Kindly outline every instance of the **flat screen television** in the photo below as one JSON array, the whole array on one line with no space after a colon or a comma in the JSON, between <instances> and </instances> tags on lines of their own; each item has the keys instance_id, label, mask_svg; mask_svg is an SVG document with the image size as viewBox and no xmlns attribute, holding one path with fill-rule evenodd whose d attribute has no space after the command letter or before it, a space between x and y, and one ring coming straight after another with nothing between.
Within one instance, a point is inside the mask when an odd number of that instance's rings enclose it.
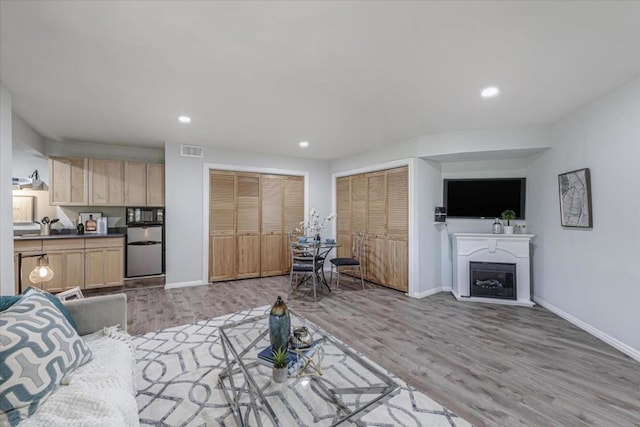
<instances>
[{"instance_id":1,"label":"flat screen television","mask_svg":"<svg viewBox=\"0 0 640 427\"><path fill-rule=\"evenodd\" d=\"M525 219L525 204L526 178L493 178L489 179L444 179L443 201L447 217L474 218L500 218L503 211L509 209L515 211L517 219Z\"/></svg>"}]
</instances>

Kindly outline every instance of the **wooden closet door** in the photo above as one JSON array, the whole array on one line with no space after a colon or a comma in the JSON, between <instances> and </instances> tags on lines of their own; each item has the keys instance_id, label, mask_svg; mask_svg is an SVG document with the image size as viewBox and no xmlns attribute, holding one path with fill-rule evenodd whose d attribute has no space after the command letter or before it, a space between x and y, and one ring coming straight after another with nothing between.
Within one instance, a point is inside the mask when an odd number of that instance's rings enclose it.
<instances>
[{"instance_id":1,"label":"wooden closet door","mask_svg":"<svg viewBox=\"0 0 640 427\"><path fill-rule=\"evenodd\" d=\"M304 219L304 178L301 176L283 176L283 210L284 230L282 250L284 263L284 271L289 273L291 266L291 259L288 238L288 234L291 230L295 235L295 230L300 228L301 223Z\"/></svg>"},{"instance_id":2,"label":"wooden closet door","mask_svg":"<svg viewBox=\"0 0 640 427\"><path fill-rule=\"evenodd\" d=\"M381 284L385 284L387 259L386 252L386 175L384 171L367 175L367 211L368 217L367 226L367 272L366 276L369 281Z\"/></svg>"},{"instance_id":3,"label":"wooden closet door","mask_svg":"<svg viewBox=\"0 0 640 427\"><path fill-rule=\"evenodd\" d=\"M336 238L339 245L336 251L338 257L350 258L352 256L351 213L351 177L345 177L337 178L336 183L336 228L337 234Z\"/></svg>"},{"instance_id":4,"label":"wooden closet door","mask_svg":"<svg viewBox=\"0 0 640 427\"><path fill-rule=\"evenodd\" d=\"M278 175L261 175L261 190L260 194L261 204L261 276L269 276L283 274L285 273L285 266L283 248L283 177Z\"/></svg>"},{"instance_id":5,"label":"wooden closet door","mask_svg":"<svg viewBox=\"0 0 640 427\"><path fill-rule=\"evenodd\" d=\"M253 174L237 173L237 180L236 217L237 218L236 237L237 266L236 277L239 278L259 277L260 272L260 174Z\"/></svg>"},{"instance_id":6,"label":"wooden closet door","mask_svg":"<svg viewBox=\"0 0 640 427\"><path fill-rule=\"evenodd\" d=\"M408 291L408 168L404 167L387 171L387 264L386 273L387 285L393 288L404 291Z\"/></svg>"},{"instance_id":7,"label":"wooden closet door","mask_svg":"<svg viewBox=\"0 0 640 427\"><path fill-rule=\"evenodd\" d=\"M236 225L235 221L236 213L235 208L236 178L234 172L210 171L210 211L209 226L210 230L209 281L227 280L236 278L236 260L235 235Z\"/></svg>"}]
</instances>

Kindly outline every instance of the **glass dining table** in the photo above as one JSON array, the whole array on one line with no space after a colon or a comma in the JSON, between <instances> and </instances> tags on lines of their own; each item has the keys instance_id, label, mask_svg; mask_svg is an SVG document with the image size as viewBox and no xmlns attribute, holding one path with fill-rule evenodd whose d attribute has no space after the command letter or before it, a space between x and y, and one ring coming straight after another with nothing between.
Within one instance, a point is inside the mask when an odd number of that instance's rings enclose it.
<instances>
[{"instance_id":1,"label":"glass dining table","mask_svg":"<svg viewBox=\"0 0 640 427\"><path fill-rule=\"evenodd\" d=\"M319 262L320 266L319 271L321 272L317 276L320 282L331 292L330 286L326 279L324 272L324 264L329 255L334 248L338 248L340 245L334 241L331 242L308 239L307 241L303 242L298 241L295 245L300 248L307 249L310 258L313 257ZM311 279L308 276L301 279L296 286L298 288L307 281Z\"/></svg>"}]
</instances>

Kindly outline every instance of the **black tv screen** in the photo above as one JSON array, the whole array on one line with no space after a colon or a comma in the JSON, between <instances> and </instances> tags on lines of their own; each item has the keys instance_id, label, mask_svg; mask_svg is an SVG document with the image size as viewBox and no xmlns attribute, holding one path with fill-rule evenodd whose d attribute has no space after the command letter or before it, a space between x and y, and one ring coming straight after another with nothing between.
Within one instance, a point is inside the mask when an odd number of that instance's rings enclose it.
<instances>
[{"instance_id":1,"label":"black tv screen","mask_svg":"<svg viewBox=\"0 0 640 427\"><path fill-rule=\"evenodd\" d=\"M496 178L494 179L444 179L443 199L447 217L482 218L500 218L502 212L509 209L515 211L517 219L525 219L525 200L526 178L510 178L502 179Z\"/></svg>"}]
</instances>

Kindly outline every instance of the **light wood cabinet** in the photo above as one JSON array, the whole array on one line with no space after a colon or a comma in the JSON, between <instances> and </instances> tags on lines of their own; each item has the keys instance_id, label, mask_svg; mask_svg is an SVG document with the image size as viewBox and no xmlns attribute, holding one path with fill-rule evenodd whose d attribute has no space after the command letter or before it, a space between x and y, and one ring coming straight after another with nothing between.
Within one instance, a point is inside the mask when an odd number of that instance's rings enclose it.
<instances>
[{"instance_id":1,"label":"light wood cabinet","mask_svg":"<svg viewBox=\"0 0 640 427\"><path fill-rule=\"evenodd\" d=\"M18 240L14 241L14 252L16 293L19 293L18 284L18 252L26 256L31 255L46 254L49 261L49 266L54 272L54 276L51 281L37 284L32 284L29 280L29 275L36 265L38 257L23 258L22 267L22 286L23 290L30 286L35 286L53 293L60 292L77 286L83 289L116 286L123 285L124 263L124 237L97 237L95 238L72 238L27 240L23 241Z\"/></svg>"},{"instance_id":2,"label":"light wood cabinet","mask_svg":"<svg viewBox=\"0 0 640 427\"><path fill-rule=\"evenodd\" d=\"M51 205L72 206L164 206L165 200L165 168L163 164L94 159L52 157L49 161L49 196Z\"/></svg>"},{"instance_id":3,"label":"light wood cabinet","mask_svg":"<svg viewBox=\"0 0 640 427\"><path fill-rule=\"evenodd\" d=\"M146 163L146 206L151 206L160 207L165 205L165 164L160 164Z\"/></svg>"},{"instance_id":4,"label":"light wood cabinet","mask_svg":"<svg viewBox=\"0 0 640 427\"><path fill-rule=\"evenodd\" d=\"M283 274L289 270L289 249L285 232L289 229L299 227L304 215L304 181L303 177L210 170L209 257L209 280L216 281Z\"/></svg>"},{"instance_id":5,"label":"light wood cabinet","mask_svg":"<svg viewBox=\"0 0 640 427\"><path fill-rule=\"evenodd\" d=\"M367 235L362 262L366 280L403 291L408 291L408 167L394 169L338 178L336 182L337 211L337 238L341 246L338 251L338 256L351 257L351 234L358 231L366 231Z\"/></svg>"},{"instance_id":6,"label":"light wood cabinet","mask_svg":"<svg viewBox=\"0 0 640 427\"><path fill-rule=\"evenodd\" d=\"M108 160L89 159L89 204L92 206L124 206L124 161Z\"/></svg>"},{"instance_id":7,"label":"light wood cabinet","mask_svg":"<svg viewBox=\"0 0 640 427\"><path fill-rule=\"evenodd\" d=\"M124 164L124 172L125 206L145 206L147 202L146 198L147 188L147 164L142 162L130 162L126 161Z\"/></svg>"},{"instance_id":8,"label":"light wood cabinet","mask_svg":"<svg viewBox=\"0 0 640 427\"><path fill-rule=\"evenodd\" d=\"M49 261L50 268L55 272L52 281L42 283L42 289L55 293L60 292L75 287L85 288L84 269L85 245L84 239L61 239L59 240L42 240L42 251L47 254Z\"/></svg>"},{"instance_id":9,"label":"light wood cabinet","mask_svg":"<svg viewBox=\"0 0 640 427\"><path fill-rule=\"evenodd\" d=\"M88 160L81 158L63 158L53 157L49 159L49 190L50 204L55 205L70 206L74 205L85 206L88 204Z\"/></svg>"},{"instance_id":10,"label":"light wood cabinet","mask_svg":"<svg viewBox=\"0 0 640 427\"><path fill-rule=\"evenodd\" d=\"M93 238L85 240L85 288L89 289L122 285L124 272L124 238Z\"/></svg>"}]
</instances>

